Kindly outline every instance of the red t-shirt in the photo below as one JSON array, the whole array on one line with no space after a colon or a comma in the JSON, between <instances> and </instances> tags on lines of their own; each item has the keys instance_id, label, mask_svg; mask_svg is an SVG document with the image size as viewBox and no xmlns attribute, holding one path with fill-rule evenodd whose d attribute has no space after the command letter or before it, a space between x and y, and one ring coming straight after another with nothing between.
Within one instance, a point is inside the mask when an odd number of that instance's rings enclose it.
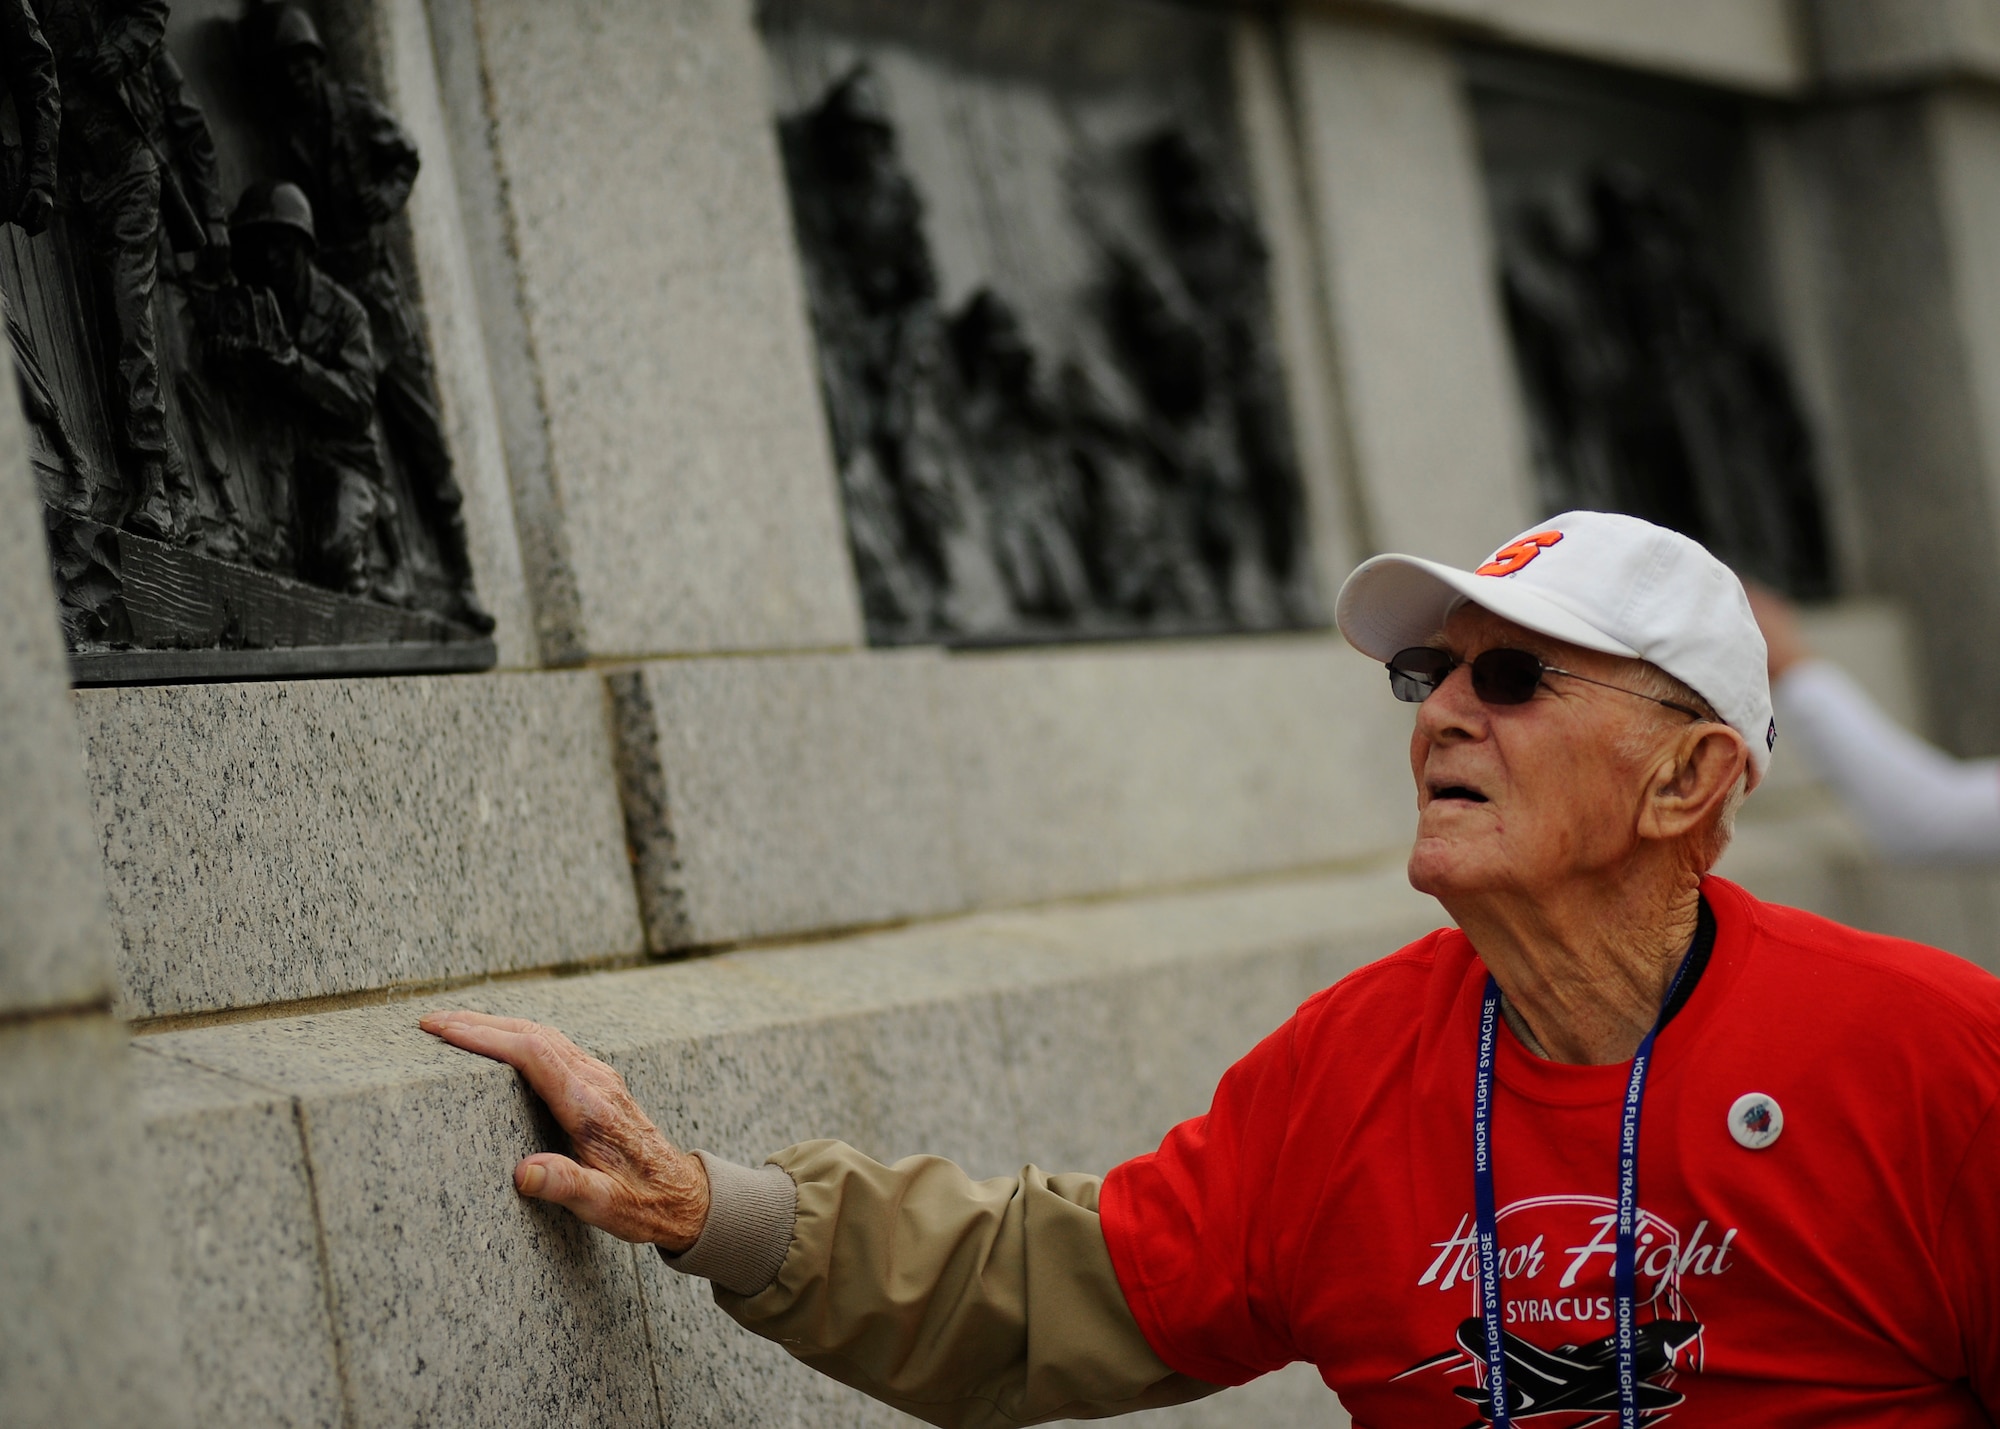
<instances>
[{"instance_id":1,"label":"red t-shirt","mask_svg":"<svg viewBox=\"0 0 2000 1429\"><path fill-rule=\"evenodd\" d=\"M1660 1034L1644 1102L1639 1161L1641 1371L1667 1416L1701 1426L1979 1426L2000 1411L2000 980L1953 956L1759 901L1714 877L1702 885L1718 926L1709 964L1685 1006ZM1104 1231L1124 1294L1149 1341L1170 1367L1213 1384L1237 1384L1298 1359L1313 1362L1361 1427L1459 1429L1484 1421L1471 1157L1476 1038L1486 971L1461 932L1442 929L1318 994L1223 1077L1209 1113L1173 1129L1159 1149L1113 1170L1100 1199ZM1629 1066L1575 1067L1537 1059L1502 1027L1492 1137L1513 1377L1535 1375L1547 1429L1613 1422L1616 1406L1611 1338L1617 1128ZM1784 1118L1778 1139L1758 1151L1738 1143L1728 1124L1732 1105L1751 1091L1775 1098Z\"/></svg>"}]
</instances>

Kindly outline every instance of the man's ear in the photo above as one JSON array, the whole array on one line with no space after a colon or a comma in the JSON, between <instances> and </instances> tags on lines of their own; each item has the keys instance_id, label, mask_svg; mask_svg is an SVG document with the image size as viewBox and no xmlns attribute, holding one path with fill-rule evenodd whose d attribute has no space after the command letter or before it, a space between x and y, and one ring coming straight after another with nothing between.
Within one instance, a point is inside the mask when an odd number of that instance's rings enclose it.
<instances>
[{"instance_id":1,"label":"man's ear","mask_svg":"<svg viewBox=\"0 0 2000 1429\"><path fill-rule=\"evenodd\" d=\"M1645 838L1676 839L1708 822L1741 781L1748 766L1748 747L1736 730L1713 721L1690 724L1658 763L1641 813L1640 832Z\"/></svg>"}]
</instances>

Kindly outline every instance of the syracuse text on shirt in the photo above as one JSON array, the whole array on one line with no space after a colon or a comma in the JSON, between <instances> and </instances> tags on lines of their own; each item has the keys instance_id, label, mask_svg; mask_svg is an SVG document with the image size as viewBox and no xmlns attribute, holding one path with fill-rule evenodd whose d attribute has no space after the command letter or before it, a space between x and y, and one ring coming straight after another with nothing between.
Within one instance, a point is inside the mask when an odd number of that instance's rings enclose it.
<instances>
[{"instance_id":1,"label":"syracuse text on shirt","mask_svg":"<svg viewBox=\"0 0 2000 1429\"><path fill-rule=\"evenodd\" d=\"M1507 1291L1506 1321L1511 1329L1544 1322L1610 1322L1613 1312L1611 1295L1616 1244L1616 1204L1608 1197L1559 1194L1512 1202L1499 1212L1501 1277ZM1738 1231L1701 1220L1687 1236L1657 1215L1642 1210L1638 1226L1637 1299L1641 1308L1683 1319L1686 1278L1720 1276L1735 1266L1732 1254ZM1474 1217L1467 1213L1447 1238L1430 1243L1436 1253L1416 1283L1448 1291L1463 1286L1477 1297L1477 1241Z\"/></svg>"}]
</instances>

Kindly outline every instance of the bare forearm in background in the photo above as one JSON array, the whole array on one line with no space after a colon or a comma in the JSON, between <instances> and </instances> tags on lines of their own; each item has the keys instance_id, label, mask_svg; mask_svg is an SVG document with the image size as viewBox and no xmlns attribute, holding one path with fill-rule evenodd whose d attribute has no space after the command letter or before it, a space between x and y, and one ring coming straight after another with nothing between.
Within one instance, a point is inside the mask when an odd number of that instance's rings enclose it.
<instances>
[{"instance_id":1,"label":"bare forearm in background","mask_svg":"<svg viewBox=\"0 0 2000 1429\"><path fill-rule=\"evenodd\" d=\"M1901 727L1880 709L1851 677L1826 661L1807 658L1792 664L1773 687L1781 735L1802 747L1816 770L1841 794L1874 849L1886 858L1914 862L1967 862L2000 859L2000 760L1957 760Z\"/></svg>"}]
</instances>

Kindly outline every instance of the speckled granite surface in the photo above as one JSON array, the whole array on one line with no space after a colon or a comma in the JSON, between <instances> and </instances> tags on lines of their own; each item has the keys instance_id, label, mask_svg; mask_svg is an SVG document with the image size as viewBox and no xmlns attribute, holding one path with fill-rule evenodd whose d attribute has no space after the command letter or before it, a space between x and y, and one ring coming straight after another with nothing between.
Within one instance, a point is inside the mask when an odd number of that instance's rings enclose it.
<instances>
[{"instance_id":1,"label":"speckled granite surface","mask_svg":"<svg viewBox=\"0 0 2000 1429\"><path fill-rule=\"evenodd\" d=\"M182 1329L197 1424L295 1429L341 1423L342 1391L331 1328L329 1295L318 1257L318 1230L311 1175L292 1098L170 1058L143 1051L130 1059L146 1133L142 1180L156 1198L174 1291L173 1312Z\"/></svg>"},{"instance_id":2,"label":"speckled granite surface","mask_svg":"<svg viewBox=\"0 0 2000 1429\"><path fill-rule=\"evenodd\" d=\"M1378 688L1380 672L1330 637L976 656L917 652L661 662L612 675L642 902L656 949L753 938L1324 865L1403 846L1412 815L1403 753L1408 715Z\"/></svg>"},{"instance_id":3,"label":"speckled granite surface","mask_svg":"<svg viewBox=\"0 0 2000 1429\"><path fill-rule=\"evenodd\" d=\"M135 1059L185 1063L146 1099L156 1134L184 1156L171 1224L174 1261L217 1374L247 1381L209 1386L207 1404L273 1403L258 1349L272 1329L243 1313L260 1301L288 1325L285 1364L342 1363L357 1422L368 1424L890 1424L908 1422L802 1370L775 1347L746 1335L658 1262L513 1195L509 1172L521 1154L556 1144L554 1128L510 1070L443 1046L415 1028L420 1010L445 1001L554 1022L618 1067L668 1135L746 1161L810 1135L838 1135L883 1158L932 1150L987 1176L1028 1163L1103 1170L1202 1107L1222 1070L1313 990L1436 923L1436 910L1391 870L1090 906L974 916L856 938L590 976L489 985L446 998L142 1037ZM1325 1424L1336 1411L1324 1393L1293 1376L1162 1417L1161 1425ZM290 1216L301 1158L310 1165L332 1309L325 1332L309 1329L317 1264ZM241 1194L260 1198L253 1250L204 1247L198 1237ZM297 1105L295 1137L268 1110L274 1097ZM235 1301L202 1269L235 1264ZM216 1424L253 1422L218 1410Z\"/></svg>"},{"instance_id":4,"label":"speckled granite surface","mask_svg":"<svg viewBox=\"0 0 2000 1429\"><path fill-rule=\"evenodd\" d=\"M138 1116L133 1115L121 1046L125 1033L106 1015L81 1015L12 1022L0 1027L0 1249L0 1420L11 1425L155 1425L170 1429L189 1423L181 1327L171 1310L166 1245L154 1230L154 1204L145 1192Z\"/></svg>"},{"instance_id":5,"label":"speckled granite surface","mask_svg":"<svg viewBox=\"0 0 2000 1429\"><path fill-rule=\"evenodd\" d=\"M933 709L936 684L948 663L938 651L658 662L610 677L619 716L623 776L649 936L657 949L943 914L966 906L951 823L952 793Z\"/></svg>"},{"instance_id":6,"label":"speckled granite surface","mask_svg":"<svg viewBox=\"0 0 2000 1429\"><path fill-rule=\"evenodd\" d=\"M859 643L860 620L823 416L751 0L601 0L582 23L572 11L535 0L482 0L477 13L493 147L502 172L528 342L540 374L550 462L580 603L581 644L593 655L626 656L694 651L821 648Z\"/></svg>"},{"instance_id":7,"label":"speckled granite surface","mask_svg":"<svg viewBox=\"0 0 2000 1429\"><path fill-rule=\"evenodd\" d=\"M120 1002L127 1015L182 1013L314 997L407 982L601 959L639 951L640 934L617 800L601 682L588 674L537 674L88 690L75 696L114 926L121 941Z\"/></svg>"},{"instance_id":8,"label":"speckled granite surface","mask_svg":"<svg viewBox=\"0 0 2000 1429\"><path fill-rule=\"evenodd\" d=\"M78 771L78 745L62 694L68 679L50 584L47 549L9 363L0 352L0 1013L93 1001L105 995L113 971L103 919L103 902Z\"/></svg>"}]
</instances>

